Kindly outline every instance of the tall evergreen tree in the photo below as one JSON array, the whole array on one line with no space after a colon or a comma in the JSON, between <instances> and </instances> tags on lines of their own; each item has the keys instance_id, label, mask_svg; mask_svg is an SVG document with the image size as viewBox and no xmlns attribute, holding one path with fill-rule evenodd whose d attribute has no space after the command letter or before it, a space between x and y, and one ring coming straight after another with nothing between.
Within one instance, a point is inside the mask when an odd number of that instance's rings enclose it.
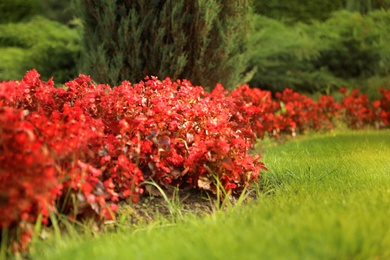
<instances>
[{"instance_id":1,"label":"tall evergreen tree","mask_svg":"<svg viewBox=\"0 0 390 260\"><path fill-rule=\"evenodd\" d=\"M77 8L84 24L84 52L82 72L90 74L96 81L104 83L117 84L124 80L136 82L148 75L153 75L163 79L168 76L174 79L188 79L193 83L210 89L218 82L231 89L250 80L251 73L247 73L249 54L246 46L250 28L250 20L247 14L250 12L250 0L127 0L120 1L104 0L75 0Z\"/></svg>"},{"instance_id":2,"label":"tall evergreen tree","mask_svg":"<svg viewBox=\"0 0 390 260\"><path fill-rule=\"evenodd\" d=\"M347 0L346 3L346 9L353 12L367 13L373 10L373 1L371 0Z\"/></svg>"}]
</instances>

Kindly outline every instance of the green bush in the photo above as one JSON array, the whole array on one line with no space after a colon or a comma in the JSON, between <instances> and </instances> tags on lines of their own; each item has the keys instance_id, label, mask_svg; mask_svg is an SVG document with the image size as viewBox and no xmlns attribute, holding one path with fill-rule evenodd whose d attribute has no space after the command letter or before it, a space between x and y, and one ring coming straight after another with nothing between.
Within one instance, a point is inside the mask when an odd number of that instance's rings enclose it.
<instances>
[{"instance_id":1,"label":"green bush","mask_svg":"<svg viewBox=\"0 0 390 260\"><path fill-rule=\"evenodd\" d=\"M21 79L26 71L22 68L25 60L25 50L21 48L17 47L0 47L0 82L4 80L12 80Z\"/></svg>"},{"instance_id":2,"label":"green bush","mask_svg":"<svg viewBox=\"0 0 390 260\"><path fill-rule=\"evenodd\" d=\"M19 79L23 77L27 70L34 68L38 70L42 74L42 78L46 80L51 77L55 77L56 82L64 82L75 77L78 74L76 66L80 51L80 37L75 29L71 29L66 26L39 16L31 18L29 22L0 24L0 80L4 80Z\"/></svg>"},{"instance_id":3,"label":"green bush","mask_svg":"<svg viewBox=\"0 0 390 260\"><path fill-rule=\"evenodd\" d=\"M390 87L388 84L388 79L390 75L390 29L388 26L390 19L390 11L378 10L365 15L343 11L337 12L328 20L324 23L317 23L311 28L311 32L315 37L328 44L328 48L321 51L321 56L314 62L317 68L327 68L335 77L343 79L349 87L358 88L367 93L376 93L377 87ZM374 84L369 86L366 84Z\"/></svg>"},{"instance_id":4,"label":"green bush","mask_svg":"<svg viewBox=\"0 0 390 260\"><path fill-rule=\"evenodd\" d=\"M328 42L328 48L321 51L321 56L317 61L318 67L326 66L335 76L346 79L355 78L366 78L380 73L381 68L380 65L383 58L387 58L388 54L383 57L388 48L386 45L390 43L386 34L389 30L384 27L380 21L375 22L370 16L364 16L358 13L353 13L343 11L334 13L333 17L324 23L317 23L311 28L311 32L317 38L324 42ZM390 12L381 11L382 15L389 16Z\"/></svg>"},{"instance_id":5,"label":"green bush","mask_svg":"<svg viewBox=\"0 0 390 260\"><path fill-rule=\"evenodd\" d=\"M310 22L313 20L325 20L330 17L331 13L337 10L344 8L346 0L297 0L293 1L289 0L254 0L253 3L255 12L262 15L275 19L280 20L287 22Z\"/></svg>"},{"instance_id":6,"label":"green bush","mask_svg":"<svg viewBox=\"0 0 390 260\"><path fill-rule=\"evenodd\" d=\"M342 84L341 80L336 78L325 68L319 69L315 68L314 63L320 56L322 50L326 50L328 47L327 43L321 41L308 33L308 26L303 24L297 24L293 26L289 26L279 21L259 15L254 15L253 19L254 23L254 33L251 38L250 45L254 53L250 62L252 67L257 67L257 71L250 82L250 86L276 91L280 91L287 87L297 90L313 92L330 86Z\"/></svg>"},{"instance_id":7,"label":"green bush","mask_svg":"<svg viewBox=\"0 0 390 260\"><path fill-rule=\"evenodd\" d=\"M254 17L255 31L251 40L251 47L256 51L251 60L252 67L258 66L258 70L250 83L253 86L279 91L288 86L295 90L312 92L328 90L333 86L338 87L342 85L358 88L367 93L376 93L378 87L389 87L390 67L390 29L388 25L390 21L390 11L384 10L378 10L365 15L343 11L335 12L330 19L324 22L315 22L310 25L299 23L288 26L281 22L257 15Z\"/></svg>"},{"instance_id":8,"label":"green bush","mask_svg":"<svg viewBox=\"0 0 390 260\"><path fill-rule=\"evenodd\" d=\"M324 21L331 17L331 13L344 9L353 12L367 13L374 10L389 9L390 7L390 0L253 0L253 6L256 13L275 19L290 23L301 22L309 23L313 21Z\"/></svg>"}]
</instances>

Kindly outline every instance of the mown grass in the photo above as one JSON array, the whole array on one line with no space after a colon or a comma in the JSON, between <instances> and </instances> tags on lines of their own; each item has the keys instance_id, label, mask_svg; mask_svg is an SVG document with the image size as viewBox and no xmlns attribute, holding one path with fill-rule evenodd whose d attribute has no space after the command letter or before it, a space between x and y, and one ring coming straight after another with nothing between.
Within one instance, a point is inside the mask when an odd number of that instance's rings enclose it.
<instances>
[{"instance_id":1,"label":"mown grass","mask_svg":"<svg viewBox=\"0 0 390 260\"><path fill-rule=\"evenodd\" d=\"M203 218L188 216L177 222L157 221L142 228L124 228L114 233L106 233L95 238L73 235L54 242L38 242L32 249L34 259L386 259L390 258L390 182L390 131L372 131L370 132L352 132L336 134L318 135L267 148L265 152L264 160L270 170L263 175L258 199L248 204L225 211L220 211Z\"/></svg>"}]
</instances>

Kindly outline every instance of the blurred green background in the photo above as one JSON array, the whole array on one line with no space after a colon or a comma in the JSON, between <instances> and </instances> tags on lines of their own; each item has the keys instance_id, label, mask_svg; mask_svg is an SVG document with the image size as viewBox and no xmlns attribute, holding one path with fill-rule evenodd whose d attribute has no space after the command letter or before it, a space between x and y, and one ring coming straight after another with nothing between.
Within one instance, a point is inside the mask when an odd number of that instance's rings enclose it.
<instances>
[{"instance_id":1,"label":"blurred green background","mask_svg":"<svg viewBox=\"0 0 390 260\"><path fill-rule=\"evenodd\" d=\"M252 22L252 29L248 44L251 57L247 70L257 69L249 83L251 87L280 91L287 87L306 93L324 93L336 90L342 85L353 88L359 88L371 98L377 98L379 87L390 88L390 10L390 0L281 0L254 0L252 13L248 14ZM56 83L61 84L76 77L79 73L83 73L78 65L82 49L82 21L75 14L72 0L57 1L51 0L1 0L0 5L0 80L20 80L28 69L36 68L45 80L53 76Z\"/></svg>"},{"instance_id":2,"label":"blurred green background","mask_svg":"<svg viewBox=\"0 0 390 260\"><path fill-rule=\"evenodd\" d=\"M27 70L34 68L42 75L42 78L46 80L53 76L56 83L63 83L74 78L78 75L77 64L81 49L79 29L79 23L74 19L71 9L70 1L64 1L18 0L0 0L0 80L19 80L23 77Z\"/></svg>"}]
</instances>

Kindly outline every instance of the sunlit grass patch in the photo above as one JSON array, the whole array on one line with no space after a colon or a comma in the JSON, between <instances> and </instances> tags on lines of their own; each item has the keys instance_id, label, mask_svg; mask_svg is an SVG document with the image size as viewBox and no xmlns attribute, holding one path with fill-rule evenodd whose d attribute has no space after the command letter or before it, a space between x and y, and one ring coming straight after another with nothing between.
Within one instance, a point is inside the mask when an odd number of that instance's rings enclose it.
<instances>
[{"instance_id":1,"label":"sunlit grass patch","mask_svg":"<svg viewBox=\"0 0 390 260\"><path fill-rule=\"evenodd\" d=\"M100 235L96 238L69 237L60 242L45 247L43 243L35 247L34 258L40 259L212 259L390 259L390 223L387 218L390 214L390 131L365 131L317 135L302 139L289 141L284 144L267 148L265 152L264 161L270 170L262 175L262 183L268 187L260 187L258 199L244 206L232 208L226 212L220 211L202 218L188 215L179 221L173 222L161 220L140 228L123 229L116 233L108 233Z\"/></svg>"}]
</instances>

